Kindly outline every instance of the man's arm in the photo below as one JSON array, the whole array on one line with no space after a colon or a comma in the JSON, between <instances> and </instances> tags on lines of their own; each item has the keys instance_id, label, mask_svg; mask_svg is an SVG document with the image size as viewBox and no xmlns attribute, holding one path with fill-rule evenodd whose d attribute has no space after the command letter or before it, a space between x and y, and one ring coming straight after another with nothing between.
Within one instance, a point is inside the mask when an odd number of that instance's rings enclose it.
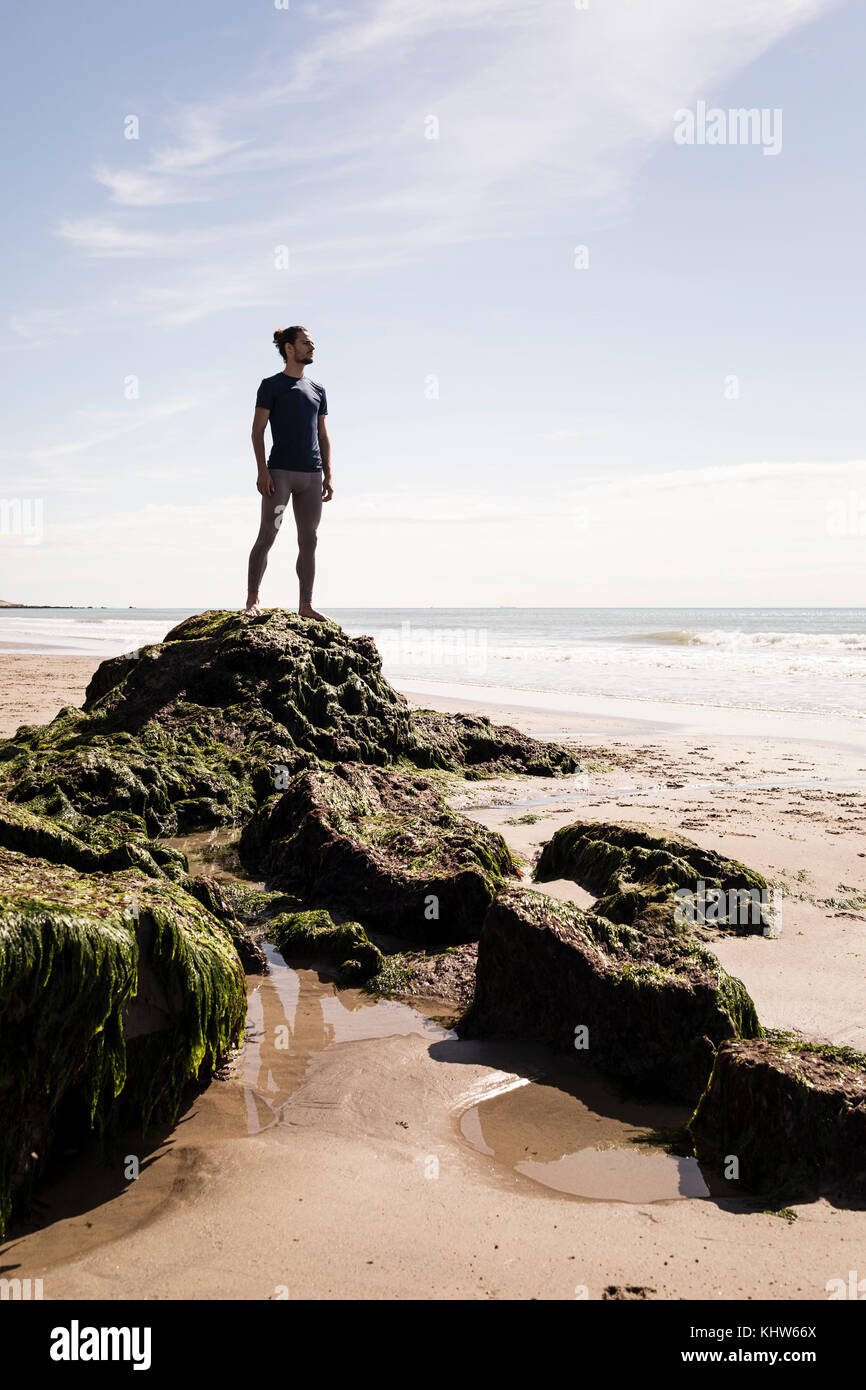
<instances>
[{"instance_id":1,"label":"man's arm","mask_svg":"<svg viewBox=\"0 0 866 1390\"><path fill-rule=\"evenodd\" d=\"M333 495L330 442L328 434L325 414L319 414L317 422L319 447L322 460L323 482L323 501L331 500Z\"/></svg>"},{"instance_id":2,"label":"man's arm","mask_svg":"<svg viewBox=\"0 0 866 1390\"><path fill-rule=\"evenodd\" d=\"M269 409L262 407L255 407L251 438L257 466L257 490L264 496L271 496L274 491L274 484L267 467L264 440L266 427L270 413Z\"/></svg>"}]
</instances>

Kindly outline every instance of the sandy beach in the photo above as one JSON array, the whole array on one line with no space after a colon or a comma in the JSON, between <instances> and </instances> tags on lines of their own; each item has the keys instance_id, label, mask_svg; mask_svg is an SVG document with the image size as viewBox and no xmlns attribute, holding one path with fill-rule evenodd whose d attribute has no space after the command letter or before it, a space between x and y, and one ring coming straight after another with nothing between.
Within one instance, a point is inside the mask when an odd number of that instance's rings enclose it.
<instances>
[{"instance_id":1,"label":"sandy beach","mask_svg":"<svg viewBox=\"0 0 866 1390\"><path fill-rule=\"evenodd\" d=\"M681 1109L626 1102L570 1060L538 1047L457 1041L447 1026L456 1009L440 998L382 1001L333 986L311 971L292 971L274 954L271 975L251 978L245 1047L188 1109L171 1133L126 1141L142 1163L136 1182L90 1160L78 1160L43 1189L34 1217L2 1246L3 1265L17 1275L43 1278L45 1298L704 1299L826 1299L826 1283L866 1264L864 1211L821 1199L778 1214L734 1191L709 1196L693 1161L627 1144L628 1137L684 1119ZM656 710L556 708L556 700L503 705L405 685L410 702L425 708L476 710L533 735L572 743L582 751L586 771L562 778L506 778L455 786L451 804L501 833L527 864L555 829L579 817L639 821L748 862L784 891L781 936L721 939L713 948L727 969L745 981L765 1025L796 1028L809 1037L866 1048L866 753L855 726L830 728L824 739L785 736L786 720L727 720L681 706L676 721ZM2 735L81 701L94 659L3 654ZM581 902L581 890L563 883L545 889ZM289 1022L293 1045L280 1048L280 1028Z\"/></svg>"}]
</instances>

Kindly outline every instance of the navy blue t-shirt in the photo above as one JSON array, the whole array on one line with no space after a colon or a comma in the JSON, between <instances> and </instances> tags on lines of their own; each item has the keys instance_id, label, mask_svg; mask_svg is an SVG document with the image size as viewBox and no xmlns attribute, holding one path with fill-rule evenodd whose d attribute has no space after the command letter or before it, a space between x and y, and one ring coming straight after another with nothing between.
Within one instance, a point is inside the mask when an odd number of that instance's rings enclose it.
<instances>
[{"instance_id":1,"label":"navy blue t-shirt","mask_svg":"<svg viewBox=\"0 0 866 1390\"><path fill-rule=\"evenodd\" d=\"M256 406L268 409L272 435L272 448L267 462L269 468L297 471L321 471L322 463L318 439L318 416L327 414L327 400L324 386L306 377L296 378L282 372L261 381L256 398Z\"/></svg>"}]
</instances>

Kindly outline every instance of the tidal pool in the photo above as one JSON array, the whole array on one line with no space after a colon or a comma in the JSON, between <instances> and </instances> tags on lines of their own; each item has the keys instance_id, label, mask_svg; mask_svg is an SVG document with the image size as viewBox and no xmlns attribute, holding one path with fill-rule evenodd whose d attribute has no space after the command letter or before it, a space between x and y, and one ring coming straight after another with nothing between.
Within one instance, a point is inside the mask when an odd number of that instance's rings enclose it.
<instances>
[{"instance_id":1,"label":"tidal pool","mask_svg":"<svg viewBox=\"0 0 866 1390\"><path fill-rule=\"evenodd\" d=\"M586 1199L640 1203L731 1194L734 1187L705 1177L696 1159L674 1156L659 1144L640 1142L657 1130L681 1123L686 1116L674 1107L649 1106L620 1099L595 1077L554 1083L503 1074L500 1084L487 1087L477 1103L469 1102L458 1118L460 1131L468 1145L525 1177L555 1191Z\"/></svg>"}]
</instances>

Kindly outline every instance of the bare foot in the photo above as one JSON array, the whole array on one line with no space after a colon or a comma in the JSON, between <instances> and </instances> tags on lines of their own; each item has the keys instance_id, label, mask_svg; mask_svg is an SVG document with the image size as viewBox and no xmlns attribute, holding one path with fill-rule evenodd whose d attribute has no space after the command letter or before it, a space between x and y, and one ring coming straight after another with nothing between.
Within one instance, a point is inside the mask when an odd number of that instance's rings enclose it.
<instances>
[{"instance_id":1,"label":"bare foot","mask_svg":"<svg viewBox=\"0 0 866 1390\"><path fill-rule=\"evenodd\" d=\"M310 603L299 603L299 615L305 617L320 621L327 622L329 619L314 609Z\"/></svg>"},{"instance_id":2,"label":"bare foot","mask_svg":"<svg viewBox=\"0 0 866 1390\"><path fill-rule=\"evenodd\" d=\"M252 598L248 598L243 615L252 617L261 616L262 612L258 599Z\"/></svg>"}]
</instances>

